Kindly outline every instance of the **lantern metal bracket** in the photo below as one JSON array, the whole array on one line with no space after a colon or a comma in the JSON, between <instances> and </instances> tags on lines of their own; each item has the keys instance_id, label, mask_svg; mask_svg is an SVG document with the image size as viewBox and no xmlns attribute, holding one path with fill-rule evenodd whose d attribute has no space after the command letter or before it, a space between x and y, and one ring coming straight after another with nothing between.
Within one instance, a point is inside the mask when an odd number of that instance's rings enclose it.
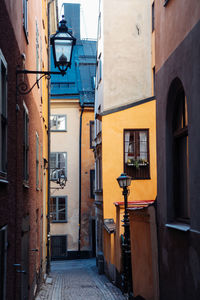
<instances>
[{"instance_id":1,"label":"lantern metal bracket","mask_svg":"<svg viewBox=\"0 0 200 300\"><path fill-rule=\"evenodd\" d=\"M39 81L44 77L48 80L50 80L52 74L65 76L67 69L63 70L60 70L60 72L54 71L34 71L23 69L25 70L16 70L16 85L17 93L21 95L25 95L29 94ZM27 83L23 81L19 83L18 82L18 75L20 75L21 74L33 74L38 75L36 74L41 74L41 75L35 82L32 86L32 87L28 89L28 85Z\"/></svg>"}]
</instances>

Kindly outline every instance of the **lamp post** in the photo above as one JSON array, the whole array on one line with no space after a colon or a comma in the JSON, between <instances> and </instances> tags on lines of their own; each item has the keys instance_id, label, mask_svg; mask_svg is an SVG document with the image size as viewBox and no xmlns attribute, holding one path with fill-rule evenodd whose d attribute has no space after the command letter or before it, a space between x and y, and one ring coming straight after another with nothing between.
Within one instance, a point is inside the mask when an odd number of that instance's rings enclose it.
<instances>
[{"instance_id":1,"label":"lamp post","mask_svg":"<svg viewBox=\"0 0 200 300\"><path fill-rule=\"evenodd\" d=\"M66 21L63 15L59 27L56 33L50 37L50 43L52 46L54 62L55 67L58 67L59 71L41 71L25 70L27 69L21 70L17 69L16 72L16 85L17 93L21 95L25 95L30 93L36 84L44 77L49 80L50 79L52 74L60 75L64 76L65 75L68 68L69 67L71 67L71 63L73 47L76 43L76 39L68 32L68 28L66 25ZM41 76L36 81L30 89L28 89L28 85L24 82L18 83L18 75L20 74L41 74Z\"/></svg>"},{"instance_id":2,"label":"lamp post","mask_svg":"<svg viewBox=\"0 0 200 300\"><path fill-rule=\"evenodd\" d=\"M122 220L124 229L124 234L122 244L122 248L123 268L122 281L123 293L127 293L128 295L128 299L135 299L133 298L132 279L132 274L131 255L130 234L130 230L129 217L127 209L127 204L128 192L129 192L128 188L131 184L131 177L124 173L122 173L117 179L119 186L124 189L123 190L122 194L124 197L124 205L125 209L124 214L124 219Z\"/></svg>"}]
</instances>

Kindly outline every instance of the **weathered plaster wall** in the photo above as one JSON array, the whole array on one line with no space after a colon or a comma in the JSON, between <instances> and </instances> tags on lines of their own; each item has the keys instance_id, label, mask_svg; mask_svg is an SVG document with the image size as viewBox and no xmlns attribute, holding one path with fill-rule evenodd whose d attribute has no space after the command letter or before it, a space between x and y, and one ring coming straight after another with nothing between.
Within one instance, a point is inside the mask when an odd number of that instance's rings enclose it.
<instances>
[{"instance_id":1,"label":"weathered plaster wall","mask_svg":"<svg viewBox=\"0 0 200 300\"><path fill-rule=\"evenodd\" d=\"M199 21L200 2L197 0L170 0L166 7L163 7L164 1L155 1L155 11L156 43L156 70L158 71L166 60L178 46L185 38L190 31L195 25Z\"/></svg>"},{"instance_id":2,"label":"weathered plaster wall","mask_svg":"<svg viewBox=\"0 0 200 300\"><path fill-rule=\"evenodd\" d=\"M104 0L103 5L103 18L104 28L103 32L104 50L103 65L104 87L103 85L104 97L103 110L105 110L138 100L144 98L150 97L152 94L151 67L151 32L150 28L151 22L151 4L149 0L134 0L136 1L128 0L123 1L115 0L108 1Z\"/></svg>"},{"instance_id":3,"label":"weathered plaster wall","mask_svg":"<svg viewBox=\"0 0 200 300\"><path fill-rule=\"evenodd\" d=\"M92 244L92 230L91 225L92 217L94 217L94 200L90 196L90 170L94 170L95 166L94 165L94 155L93 150L90 146L90 121L94 120L94 108L85 108L84 110L82 122L82 170L81 177L82 175L81 184L81 195L82 193L81 202L81 250L91 250Z\"/></svg>"},{"instance_id":4,"label":"weathered plaster wall","mask_svg":"<svg viewBox=\"0 0 200 300\"><path fill-rule=\"evenodd\" d=\"M79 174L79 127L80 117L79 104L67 101L60 101L56 100L52 101L51 108L51 114L66 114L67 118L67 132L51 132L51 152L67 152L67 180L65 188L58 191L51 190L52 196L58 196L60 195L68 197L67 208L67 212L68 222L59 224L60 223L51 223L51 235L68 234L68 250L78 250L78 227L79 219L78 221L79 201L79 180L78 182Z\"/></svg>"}]
</instances>

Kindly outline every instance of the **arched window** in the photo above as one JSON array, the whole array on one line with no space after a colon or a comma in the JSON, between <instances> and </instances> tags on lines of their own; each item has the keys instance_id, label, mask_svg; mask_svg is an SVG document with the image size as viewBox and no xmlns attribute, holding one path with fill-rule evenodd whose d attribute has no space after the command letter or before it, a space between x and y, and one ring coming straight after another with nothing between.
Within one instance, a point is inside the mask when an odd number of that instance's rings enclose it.
<instances>
[{"instance_id":1,"label":"arched window","mask_svg":"<svg viewBox=\"0 0 200 300\"><path fill-rule=\"evenodd\" d=\"M170 202L173 198L173 200L169 208L173 211L170 214L174 221L179 221L187 223L191 222L190 221L190 215L189 192L189 176L188 133L188 118L187 101L184 90L183 86L179 79L175 79L171 85L169 94L168 99L168 115L171 115L168 121L170 120L169 128L170 132L170 138L168 141L171 145L171 151L167 152L167 155L171 156L168 160L172 165L167 169L171 171L168 174L168 179L171 183L169 187L171 189Z\"/></svg>"}]
</instances>

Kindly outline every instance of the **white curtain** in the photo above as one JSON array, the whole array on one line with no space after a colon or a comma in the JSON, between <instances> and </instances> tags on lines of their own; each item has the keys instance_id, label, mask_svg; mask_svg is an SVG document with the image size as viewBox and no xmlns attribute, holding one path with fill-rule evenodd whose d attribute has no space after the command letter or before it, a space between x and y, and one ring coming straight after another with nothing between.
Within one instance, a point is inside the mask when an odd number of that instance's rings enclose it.
<instances>
[{"instance_id":1,"label":"white curtain","mask_svg":"<svg viewBox=\"0 0 200 300\"><path fill-rule=\"evenodd\" d=\"M130 141L130 132L126 131L128 132L125 132L125 163L127 163L128 154L128 150Z\"/></svg>"},{"instance_id":2,"label":"white curtain","mask_svg":"<svg viewBox=\"0 0 200 300\"><path fill-rule=\"evenodd\" d=\"M140 146L140 159L148 160L147 159L147 132L141 132L143 131L139 132Z\"/></svg>"}]
</instances>

